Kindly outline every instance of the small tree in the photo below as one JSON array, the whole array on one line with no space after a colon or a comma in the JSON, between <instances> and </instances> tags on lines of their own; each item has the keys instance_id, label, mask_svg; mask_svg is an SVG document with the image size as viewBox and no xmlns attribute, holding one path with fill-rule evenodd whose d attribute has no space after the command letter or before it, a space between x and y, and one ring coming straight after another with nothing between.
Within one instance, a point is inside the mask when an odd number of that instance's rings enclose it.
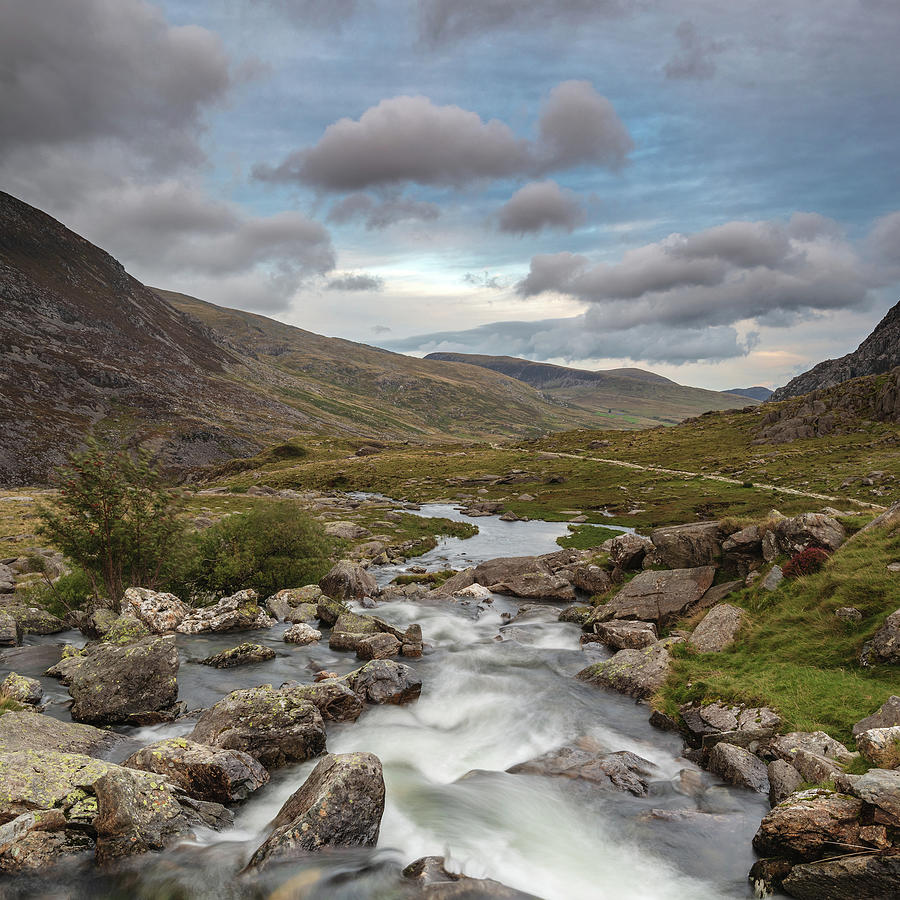
<instances>
[{"instance_id":1,"label":"small tree","mask_svg":"<svg viewBox=\"0 0 900 900\"><path fill-rule=\"evenodd\" d=\"M89 575L96 595L102 590L117 607L127 585L139 585L152 588L157 585L166 554L184 528L177 514L182 502L179 494L163 484L147 453L142 450L135 454L103 447L94 440L89 440L86 451L72 453L68 461L58 472L60 495L56 508L41 506L39 531Z\"/></svg>"}]
</instances>

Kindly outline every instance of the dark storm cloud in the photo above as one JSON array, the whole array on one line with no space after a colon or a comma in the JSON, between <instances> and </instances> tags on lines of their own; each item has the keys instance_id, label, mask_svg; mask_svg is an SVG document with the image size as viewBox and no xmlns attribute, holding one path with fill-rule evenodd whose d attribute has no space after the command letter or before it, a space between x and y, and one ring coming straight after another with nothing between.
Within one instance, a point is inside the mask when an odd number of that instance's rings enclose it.
<instances>
[{"instance_id":1,"label":"dark storm cloud","mask_svg":"<svg viewBox=\"0 0 900 900\"><path fill-rule=\"evenodd\" d=\"M440 209L436 204L402 197L385 197L374 199L365 193L355 193L347 196L332 206L327 218L332 222L343 224L357 219L363 221L367 230L381 230L399 222L410 221L429 221L437 219L440 215Z\"/></svg>"},{"instance_id":2,"label":"dark storm cloud","mask_svg":"<svg viewBox=\"0 0 900 900\"><path fill-rule=\"evenodd\" d=\"M562 188L554 181L530 183L516 192L498 212L498 226L501 231L516 234L537 233L546 228L556 228L571 232L587 218L574 192Z\"/></svg>"},{"instance_id":3,"label":"dark storm cloud","mask_svg":"<svg viewBox=\"0 0 900 900\"><path fill-rule=\"evenodd\" d=\"M383 290L385 283L383 278L364 273L347 273L330 278L326 285L326 290L334 291L369 292L375 292Z\"/></svg>"},{"instance_id":4,"label":"dark storm cloud","mask_svg":"<svg viewBox=\"0 0 900 900\"><path fill-rule=\"evenodd\" d=\"M679 24L675 34L680 48L664 67L664 73L668 79L703 80L711 78L716 73L716 65L714 57L724 49L723 42L704 39L700 36L694 24L689 21L684 21Z\"/></svg>"},{"instance_id":5,"label":"dark storm cloud","mask_svg":"<svg viewBox=\"0 0 900 900\"><path fill-rule=\"evenodd\" d=\"M16 149L107 140L123 142L132 152L161 164L202 159L196 139L205 109L223 98L230 85L229 64L218 36L198 26L171 27L156 8L140 0L0 0L0 155Z\"/></svg>"},{"instance_id":6,"label":"dark storm cloud","mask_svg":"<svg viewBox=\"0 0 900 900\"><path fill-rule=\"evenodd\" d=\"M540 111L538 141L520 139L509 126L495 119L484 122L477 113L453 105L439 106L424 96L401 96L385 100L365 111L358 120L342 119L328 127L316 145L289 154L278 166L256 165L254 175L260 180L276 182L299 182L318 189L332 191L356 191L369 187L387 187L407 182L457 187L483 180L538 175L587 163L615 169L621 168L634 144L610 102L585 81L568 81L555 87Z\"/></svg>"}]
</instances>

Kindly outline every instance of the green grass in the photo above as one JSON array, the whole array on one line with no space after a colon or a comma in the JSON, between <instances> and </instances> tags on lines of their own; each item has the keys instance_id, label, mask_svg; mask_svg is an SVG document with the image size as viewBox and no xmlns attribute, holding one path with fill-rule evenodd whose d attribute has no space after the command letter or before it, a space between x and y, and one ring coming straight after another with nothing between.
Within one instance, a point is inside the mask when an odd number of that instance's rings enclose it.
<instances>
[{"instance_id":1,"label":"green grass","mask_svg":"<svg viewBox=\"0 0 900 900\"><path fill-rule=\"evenodd\" d=\"M580 525L570 529L570 534L557 538L556 543L565 548L584 550L597 548L608 539L619 536L622 532L601 526L587 525Z\"/></svg>"},{"instance_id":2,"label":"green grass","mask_svg":"<svg viewBox=\"0 0 900 900\"><path fill-rule=\"evenodd\" d=\"M856 660L861 647L900 604L900 576L887 571L887 563L900 559L900 530L872 530L847 542L818 574L783 583L775 593L752 587L727 600L746 609L750 619L733 647L719 654L698 654L683 646L676 647L671 674L656 702L672 715L680 704L695 700L705 701L720 700L773 707L784 717L784 730L825 731L842 742L850 742L852 725L870 714L899 689L896 667L861 668ZM834 611L841 606L854 606L864 614L859 623L845 623L835 617Z\"/></svg>"}]
</instances>

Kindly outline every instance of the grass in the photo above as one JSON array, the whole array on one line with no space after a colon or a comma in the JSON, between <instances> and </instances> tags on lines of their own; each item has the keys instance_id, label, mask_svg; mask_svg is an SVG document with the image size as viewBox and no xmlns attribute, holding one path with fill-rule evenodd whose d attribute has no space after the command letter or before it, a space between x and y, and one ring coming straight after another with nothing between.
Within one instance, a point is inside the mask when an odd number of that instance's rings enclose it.
<instances>
[{"instance_id":1,"label":"grass","mask_svg":"<svg viewBox=\"0 0 900 900\"><path fill-rule=\"evenodd\" d=\"M576 527L570 527L570 534L557 538L556 543L565 548L584 550L597 548L608 539L619 536L622 532L602 526L586 525L580 525Z\"/></svg>"},{"instance_id":2,"label":"grass","mask_svg":"<svg viewBox=\"0 0 900 900\"><path fill-rule=\"evenodd\" d=\"M863 669L856 661L861 647L900 604L900 576L887 571L887 563L900 559L900 527L892 530L874 529L849 541L833 555L820 573L784 583L772 593L758 587L748 588L727 601L746 609L749 619L732 648L717 654L699 654L682 645L676 648L670 678L656 699L659 706L674 715L680 704L696 700L707 702L716 700L774 707L784 719L784 730L825 731L845 743L852 741L852 724L873 713L898 687L897 670L888 666ZM862 612L862 621L847 624L834 616L835 609L852 605Z\"/></svg>"}]
</instances>

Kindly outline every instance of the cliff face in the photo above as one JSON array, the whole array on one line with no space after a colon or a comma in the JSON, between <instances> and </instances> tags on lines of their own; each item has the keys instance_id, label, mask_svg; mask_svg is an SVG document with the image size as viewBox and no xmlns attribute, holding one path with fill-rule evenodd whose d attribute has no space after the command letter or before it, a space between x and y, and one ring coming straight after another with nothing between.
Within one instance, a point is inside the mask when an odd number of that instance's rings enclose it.
<instances>
[{"instance_id":1,"label":"cliff face","mask_svg":"<svg viewBox=\"0 0 900 900\"><path fill-rule=\"evenodd\" d=\"M775 402L830 387L858 377L885 373L900 365L900 302L892 308L869 336L860 345L857 350L838 359L823 361L808 371L794 378L786 385L777 390L770 399Z\"/></svg>"}]
</instances>

